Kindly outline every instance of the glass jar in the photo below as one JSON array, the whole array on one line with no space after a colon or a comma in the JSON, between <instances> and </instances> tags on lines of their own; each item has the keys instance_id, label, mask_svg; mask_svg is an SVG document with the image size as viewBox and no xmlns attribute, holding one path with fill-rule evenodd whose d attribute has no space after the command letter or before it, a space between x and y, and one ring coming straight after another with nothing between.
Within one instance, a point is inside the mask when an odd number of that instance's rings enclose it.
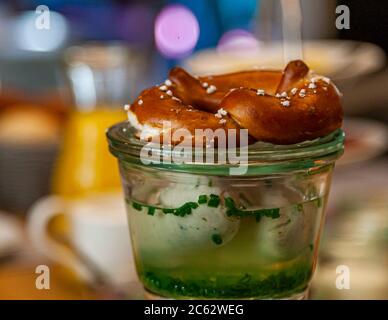
<instances>
[{"instance_id":1,"label":"glass jar","mask_svg":"<svg viewBox=\"0 0 388 320\"><path fill-rule=\"evenodd\" d=\"M106 148L105 132L107 128L117 122L125 120L125 114L123 110L124 103L133 95L135 79L137 71L130 66L138 60L135 54L130 48L114 43L108 44L90 43L80 46L71 47L65 51L66 71L73 95L74 107L68 118L61 151L57 162L53 180L53 192L68 198L78 198L101 192L113 192L120 189L120 178L118 172L107 171L103 168L115 166L115 159Z\"/></svg>"},{"instance_id":2,"label":"glass jar","mask_svg":"<svg viewBox=\"0 0 388 320\"><path fill-rule=\"evenodd\" d=\"M329 192L331 175L335 161L343 152L344 133L339 130L326 137L296 145L280 146L259 143L248 147L248 160L246 173L242 175L230 175L231 163L211 164L192 162L180 164L162 162L145 165L138 155L145 144L134 137L134 133L128 123L124 122L110 128L107 134L111 151L118 159L138 275L149 295L155 297L182 299L190 298L213 299L264 299L273 298L300 299L305 297L316 264L319 241L324 219L324 212ZM161 149L160 156L175 151Z\"/></svg>"}]
</instances>

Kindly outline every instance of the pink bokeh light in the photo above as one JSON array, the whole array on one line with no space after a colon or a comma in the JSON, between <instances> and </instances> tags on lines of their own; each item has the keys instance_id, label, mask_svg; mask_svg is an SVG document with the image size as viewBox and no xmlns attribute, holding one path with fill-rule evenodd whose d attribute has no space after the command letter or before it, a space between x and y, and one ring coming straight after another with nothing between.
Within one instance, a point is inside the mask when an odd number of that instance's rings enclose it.
<instances>
[{"instance_id":1,"label":"pink bokeh light","mask_svg":"<svg viewBox=\"0 0 388 320\"><path fill-rule=\"evenodd\" d=\"M169 58L181 58L189 54L194 48L198 40L200 31L198 21L193 13L187 8L181 5L171 5L164 8L158 15L155 21L154 32L156 45L161 54Z\"/></svg>"},{"instance_id":2,"label":"pink bokeh light","mask_svg":"<svg viewBox=\"0 0 388 320\"><path fill-rule=\"evenodd\" d=\"M218 43L217 48L218 51L254 51L259 49L260 44L256 37L251 33L245 30L241 29L234 29L224 33Z\"/></svg>"}]
</instances>

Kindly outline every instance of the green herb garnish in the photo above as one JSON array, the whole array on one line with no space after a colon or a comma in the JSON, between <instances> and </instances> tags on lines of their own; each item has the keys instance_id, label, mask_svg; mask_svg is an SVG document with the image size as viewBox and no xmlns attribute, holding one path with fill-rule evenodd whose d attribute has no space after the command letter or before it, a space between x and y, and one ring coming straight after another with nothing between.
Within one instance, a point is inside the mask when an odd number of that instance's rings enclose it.
<instances>
[{"instance_id":1,"label":"green herb garnish","mask_svg":"<svg viewBox=\"0 0 388 320\"><path fill-rule=\"evenodd\" d=\"M275 271L264 277L259 277L249 273L245 273L238 277L215 275L215 280L205 276L201 277L192 276L182 277L175 276L155 270L148 270L140 275L148 289L161 295L179 298L207 298L214 299L269 298L280 298L290 296L294 293L301 293L307 286L312 274L312 267L309 265L299 265L287 270L277 272Z\"/></svg>"},{"instance_id":2,"label":"green herb garnish","mask_svg":"<svg viewBox=\"0 0 388 320\"><path fill-rule=\"evenodd\" d=\"M242 210L236 207L234 200L230 197L226 197L228 198L225 198L225 206L227 207L227 211L226 212L227 216L247 217L251 216L255 217L256 221L259 222L263 216L275 219L280 217L280 209L278 208L267 209L251 210Z\"/></svg>"},{"instance_id":3,"label":"green herb garnish","mask_svg":"<svg viewBox=\"0 0 388 320\"><path fill-rule=\"evenodd\" d=\"M213 234L212 236L212 240L215 244L220 245L224 242L223 241L221 235L217 234Z\"/></svg>"},{"instance_id":4,"label":"green herb garnish","mask_svg":"<svg viewBox=\"0 0 388 320\"><path fill-rule=\"evenodd\" d=\"M203 204L207 203L208 199L207 195L200 195L198 199L198 204Z\"/></svg>"},{"instance_id":5,"label":"green herb garnish","mask_svg":"<svg viewBox=\"0 0 388 320\"><path fill-rule=\"evenodd\" d=\"M226 197L228 198L225 198L225 206L229 209L236 209L234 200L230 197Z\"/></svg>"},{"instance_id":6,"label":"green herb garnish","mask_svg":"<svg viewBox=\"0 0 388 320\"><path fill-rule=\"evenodd\" d=\"M194 202L188 202L186 203L180 207L176 209L175 210L173 213L174 215L183 217L192 213L192 209L196 209L198 206L198 204Z\"/></svg>"},{"instance_id":7,"label":"green herb garnish","mask_svg":"<svg viewBox=\"0 0 388 320\"><path fill-rule=\"evenodd\" d=\"M160 210L165 214L172 214L176 216L180 216L182 217L188 215L192 213L192 209L195 209L199 207L198 203L194 202L188 202L178 208L160 208L152 206L140 204L135 202L133 202L133 206L140 209L140 211L142 207L146 207L148 210L148 214L150 215L154 215L156 211L156 210Z\"/></svg>"},{"instance_id":8,"label":"green herb garnish","mask_svg":"<svg viewBox=\"0 0 388 320\"><path fill-rule=\"evenodd\" d=\"M165 214L172 214L176 216L183 217L191 214L193 209L197 209L201 205L207 203L208 207L216 208L220 205L221 201L220 196L215 194L210 194L210 196L204 195L200 195L197 202L188 202L184 204L178 208L161 208L153 206L142 204L132 200L132 205L136 210L140 211L144 208L147 208L147 213L150 215L154 215L157 210L161 210ZM227 207L226 214L228 216L234 216L242 218L245 217L254 217L258 223L263 216L268 217L274 219L279 218L280 214L280 209L278 208L267 209L251 210L244 210L247 209L243 206L237 208L234 200L230 197L226 197L224 200L226 209ZM206 221L205 219L202 220Z\"/></svg>"},{"instance_id":9,"label":"green herb garnish","mask_svg":"<svg viewBox=\"0 0 388 320\"><path fill-rule=\"evenodd\" d=\"M133 201L132 204L133 208L139 211L143 210L142 209L142 205L138 203Z\"/></svg>"},{"instance_id":10,"label":"green herb garnish","mask_svg":"<svg viewBox=\"0 0 388 320\"><path fill-rule=\"evenodd\" d=\"M220 202L220 197L218 195L212 194L211 193L210 198L208 202L208 206L211 207L217 208L219 206Z\"/></svg>"},{"instance_id":11,"label":"green herb garnish","mask_svg":"<svg viewBox=\"0 0 388 320\"><path fill-rule=\"evenodd\" d=\"M156 208L151 206L150 207L149 205L147 214L153 216L155 214Z\"/></svg>"},{"instance_id":12,"label":"green herb garnish","mask_svg":"<svg viewBox=\"0 0 388 320\"><path fill-rule=\"evenodd\" d=\"M257 211L262 213L261 214L265 216L270 218L275 219L280 217L280 209L278 208L275 208L271 209L262 209Z\"/></svg>"}]
</instances>

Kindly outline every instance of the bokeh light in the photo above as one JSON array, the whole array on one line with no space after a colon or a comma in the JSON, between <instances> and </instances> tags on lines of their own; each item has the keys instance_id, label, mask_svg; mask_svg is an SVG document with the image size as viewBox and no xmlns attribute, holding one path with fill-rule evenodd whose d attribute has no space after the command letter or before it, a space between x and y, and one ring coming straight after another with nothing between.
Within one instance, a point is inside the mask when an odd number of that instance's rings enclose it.
<instances>
[{"instance_id":1,"label":"bokeh light","mask_svg":"<svg viewBox=\"0 0 388 320\"><path fill-rule=\"evenodd\" d=\"M24 50L46 52L55 50L63 46L68 35L68 25L66 19L60 14L56 12L50 11L49 29L38 29L35 24L37 17L36 11L27 11L20 15L15 22L15 39L17 47Z\"/></svg>"},{"instance_id":2,"label":"bokeh light","mask_svg":"<svg viewBox=\"0 0 388 320\"><path fill-rule=\"evenodd\" d=\"M170 5L163 9L156 18L154 30L156 46L163 55L170 58L181 58L189 54L194 48L198 40L200 31L198 22L194 14L187 8L181 5Z\"/></svg>"},{"instance_id":3,"label":"bokeh light","mask_svg":"<svg viewBox=\"0 0 388 320\"><path fill-rule=\"evenodd\" d=\"M217 49L219 51L235 51L250 52L254 51L259 50L260 44L256 37L251 33L245 30L241 29L233 29L223 34L218 44Z\"/></svg>"},{"instance_id":4,"label":"bokeh light","mask_svg":"<svg viewBox=\"0 0 388 320\"><path fill-rule=\"evenodd\" d=\"M118 19L117 27L123 39L127 40L128 42L140 44L149 45L152 43L153 31L153 27L154 15L150 7L143 4L136 4L128 7L123 11L120 19Z\"/></svg>"}]
</instances>

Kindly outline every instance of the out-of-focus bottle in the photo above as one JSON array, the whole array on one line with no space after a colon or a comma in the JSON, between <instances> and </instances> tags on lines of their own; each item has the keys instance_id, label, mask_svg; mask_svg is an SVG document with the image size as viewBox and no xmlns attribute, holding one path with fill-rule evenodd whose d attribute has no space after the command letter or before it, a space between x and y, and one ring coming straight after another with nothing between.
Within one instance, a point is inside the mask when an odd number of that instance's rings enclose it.
<instances>
[{"instance_id":1,"label":"out-of-focus bottle","mask_svg":"<svg viewBox=\"0 0 388 320\"><path fill-rule=\"evenodd\" d=\"M70 115L65 132L63 144L54 173L53 186L53 192L68 198L76 198L85 196L92 193L101 192L111 192L119 189L120 184L116 160L107 150L105 130L114 123L125 120L125 114L123 110L124 103L129 100L133 88L129 88L127 84L134 83L135 70L129 68L129 62L133 58L130 51L121 45L105 45L91 44L86 46L72 47L66 51L65 58L67 70L74 97L75 107Z\"/></svg>"}]
</instances>

